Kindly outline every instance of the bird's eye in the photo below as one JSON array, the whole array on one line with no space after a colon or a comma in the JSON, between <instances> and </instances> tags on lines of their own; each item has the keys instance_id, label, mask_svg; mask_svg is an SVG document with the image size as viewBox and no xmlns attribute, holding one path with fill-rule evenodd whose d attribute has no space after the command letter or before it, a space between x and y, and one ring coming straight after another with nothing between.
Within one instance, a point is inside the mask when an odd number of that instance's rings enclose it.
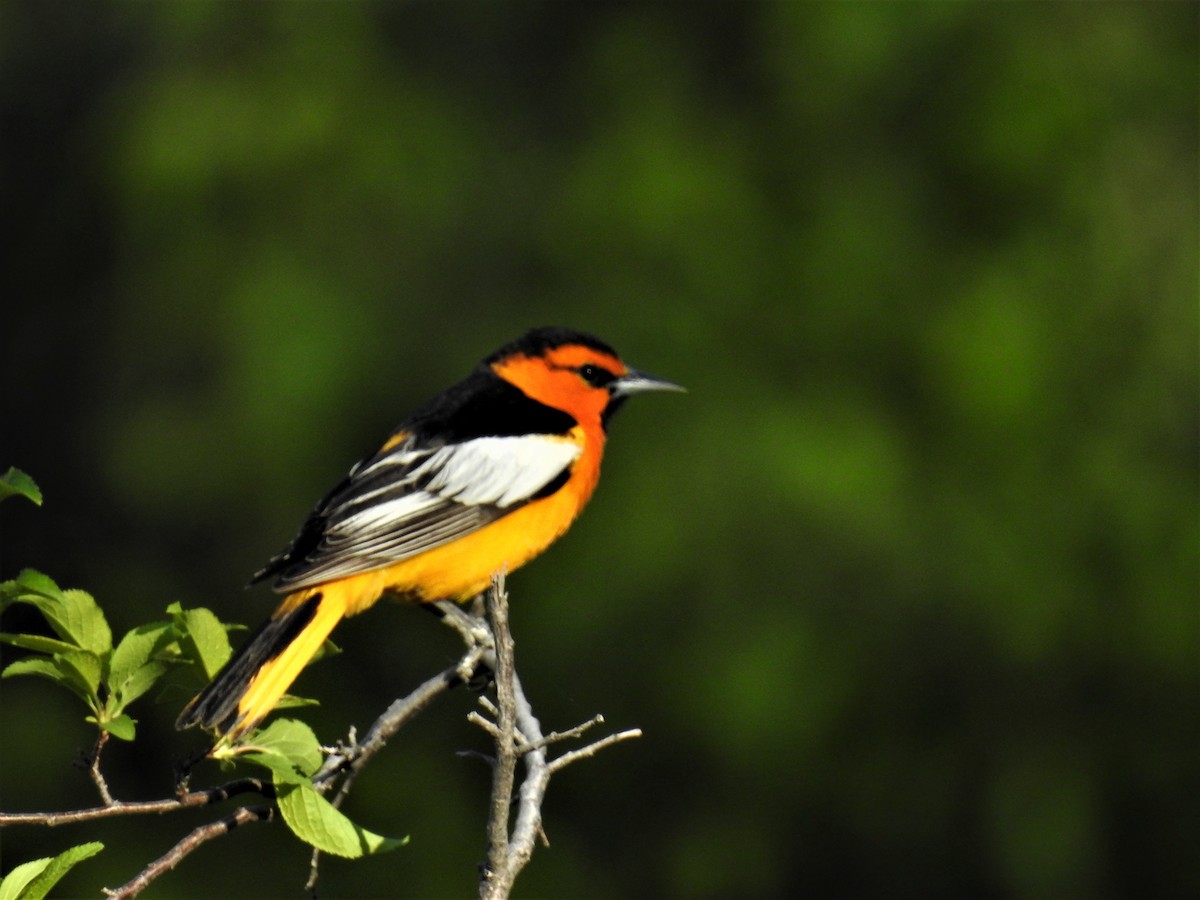
<instances>
[{"instance_id":1,"label":"bird's eye","mask_svg":"<svg viewBox=\"0 0 1200 900\"><path fill-rule=\"evenodd\" d=\"M586 364L579 367L577 371L582 378L589 384L597 388L606 386L615 380L616 376L602 367L591 364Z\"/></svg>"}]
</instances>

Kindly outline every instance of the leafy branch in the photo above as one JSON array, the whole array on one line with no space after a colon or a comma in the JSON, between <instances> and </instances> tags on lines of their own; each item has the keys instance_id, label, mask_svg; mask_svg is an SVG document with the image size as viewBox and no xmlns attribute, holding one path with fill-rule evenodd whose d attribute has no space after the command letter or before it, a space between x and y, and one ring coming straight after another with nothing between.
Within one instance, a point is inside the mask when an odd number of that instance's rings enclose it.
<instances>
[{"instance_id":1,"label":"leafy branch","mask_svg":"<svg viewBox=\"0 0 1200 900\"><path fill-rule=\"evenodd\" d=\"M243 824L280 820L313 850L306 888L315 896L321 853L353 858L401 847L409 840L383 837L357 825L340 811L360 773L404 725L453 687L465 683L483 687L494 681L495 702L482 695L467 719L490 734L496 751L485 758L493 770L486 856L479 885L480 898L505 898L543 836L541 806L552 774L611 745L641 735L639 730L622 731L551 759L548 748L581 737L604 720L599 716L571 729L544 735L516 673L503 572L494 577L491 589L475 601L470 612L447 602L430 607L463 638L464 651L458 660L391 704L358 741L354 730L335 748L322 747L309 726L295 719L278 718L232 746L221 741L177 767L177 787L174 797L132 802L114 799L102 772L102 753L109 739L134 741L137 723L127 709L168 676L180 672L203 684L231 655L227 626L208 610L169 606L167 619L132 628L114 646L111 628L97 602L83 590L61 588L43 574L28 569L0 585L0 611L11 604L27 604L39 610L53 636L0 633L0 641L28 653L2 670L0 679L29 674L48 679L71 692L86 705L86 720L97 727L97 738L80 763L97 789L100 805L63 812L0 813L0 827L77 823L219 805L252 793L262 800L243 803L188 834L122 886L104 892L114 898L132 898L208 842L225 836ZM71 867L103 847L92 841L52 857L18 866L0 883L0 900L37 900ZM269 777L242 777L208 788L189 788L191 768L205 756L233 766L249 765L269 773ZM31 479L12 470L0 479L0 501L11 495L42 499ZM309 701L288 697L282 705L303 705ZM524 778L517 786L518 763Z\"/></svg>"}]
</instances>

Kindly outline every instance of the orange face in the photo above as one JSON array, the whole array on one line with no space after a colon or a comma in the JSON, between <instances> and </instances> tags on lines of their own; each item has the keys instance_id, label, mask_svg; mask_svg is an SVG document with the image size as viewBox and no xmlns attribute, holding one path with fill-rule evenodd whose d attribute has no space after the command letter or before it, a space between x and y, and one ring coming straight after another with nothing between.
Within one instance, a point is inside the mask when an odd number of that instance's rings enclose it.
<instances>
[{"instance_id":1,"label":"orange face","mask_svg":"<svg viewBox=\"0 0 1200 900\"><path fill-rule=\"evenodd\" d=\"M599 426L601 414L612 398L606 384L627 374L627 367L615 356L578 344L568 344L550 350L539 356L511 356L493 364L493 370L533 399L566 412L585 426Z\"/></svg>"}]
</instances>

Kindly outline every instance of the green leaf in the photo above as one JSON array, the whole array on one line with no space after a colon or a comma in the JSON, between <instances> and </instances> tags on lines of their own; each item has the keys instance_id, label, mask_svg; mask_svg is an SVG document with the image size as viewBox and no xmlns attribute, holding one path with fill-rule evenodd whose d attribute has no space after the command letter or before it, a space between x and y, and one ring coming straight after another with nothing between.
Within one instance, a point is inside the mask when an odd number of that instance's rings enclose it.
<instances>
[{"instance_id":1,"label":"green leaf","mask_svg":"<svg viewBox=\"0 0 1200 900\"><path fill-rule=\"evenodd\" d=\"M63 591L49 577L28 568L19 574L14 587L11 582L6 584L6 603L17 602L29 603L38 609L61 639L102 657L111 650L111 632L103 613L89 593L76 589Z\"/></svg>"},{"instance_id":2,"label":"green leaf","mask_svg":"<svg viewBox=\"0 0 1200 900\"><path fill-rule=\"evenodd\" d=\"M102 611L91 595L85 591L77 589L70 589L62 592L64 622L71 636L80 647L101 657L113 650L111 630Z\"/></svg>"},{"instance_id":3,"label":"green leaf","mask_svg":"<svg viewBox=\"0 0 1200 900\"><path fill-rule=\"evenodd\" d=\"M76 645L39 635L0 633L0 642L50 655L78 650Z\"/></svg>"},{"instance_id":4,"label":"green leaf","mask_svg":"<svg viewBox=\"0 0 1200 900\"><path fill-rule=\"evenodd\" d=\"M27 886L50 865L53 859L48 857L27 862L16 866L0 883L0 900L22 900L30 895L26 891Z\"/></svg>"},{"instance_id":5,"label":"green leaf","mask_svg":"<svg viewBox=\"0 0 1200 900\"><path fill-rule=\"evenodd\" d=\"M33 657L19 660L9 665L0 675L4 678L20 675L31 675L47 678L67 688L84 700L93 711L100 709L98 694L100 667L100 662L95 656L84 651L74 650L67 653L56 654L51 658Z\"/></svg>"},{"instance_id":6,"label":"green leaf","mask_svg":"<svg viewBox=\"0 0 1200 900\"><path fill-rule=\"evenodd\" d=\"M155 622L136 627L124 635L113 651L109 665L109 685L116 688L150 660L160 643L168 637L167 633L171 626L169 622Z\"/></svg>"},{"instance_id":7,"label":"green leaf","mask_svg":"<svg viewBox=\"0 0 1200 900\"><path fill-rule=\"evenodd\" d=\"M24 569L17 575L16 584L26 592L45 597L49 599L60 600L62 594L61 590L55 582L47 576L33 569Z\"/></svg>"},{"instance_id":8,"label":"green leaf","mask_svg":"<svg viewBox=\"0 0 1200 900\"><path fill-rule=\"evenodd\" d=\"M407 843L409 838L389 839L368 831L353 823L312 787L308 781L289 782L276 779L277 802L285 823L300 839L324 852L347 858L356 858L396 848Z\"/></svg>"},{"instance_id":9,"label":"green leaf","mask_svg":"<svg viewBox=\"0 0 1200 900\"><path fill-rule=\"evenodd\" d=\"M293 784L305 782L309 779L297 771L293 761L275 751L260 751L239 745L225 748L224 752L214 750L214 758L225 759L235 757L251 764L260 766L271 772L275 783L288 783Z\"/></svg>"},{"instance_id":10,"label":"green leaf","mask_svg":"<svg viewBox=\"0 0 1200 900\"><path fill-rule=\"evenodd\" d=\"M126 706L150 689L167 668L166 662L151 658L162 644L168 642L171 623L159 622L136 627L126 634L114 650L110 659L107 682L110 692L109 700L111 713L118 713Z\"/></svg>"},{"instance_id":11,"label":"green leaf","mask_svg":"<svg viewBox=\"0 0 1200 900\"><path fill-rule=\"evenodd\" d=\"M88 717L90 721L95 721L99 728L122 740L131 741L135 739L135 721L126 714L122 713L106 720L97 720L92 717Z\"/></svg>"},{"instance_id":12,"label":"green leaf","mask_svg":"<svg viewBox=\"0 0 1200 900\"><path fill-rule=\"evenodd\" d=\"M61 591L51 578L31 569L25 569L14 579L0 584L0 611L12 602L25 602L35 606L54 626L62 596Z\"/></svg>"},{"instance_id":13,"label":"green leaf","mask_svg":"<svg viewBox=\"0 0 1200 900\"><path fill-rule=\"evenodd\" d=\"M339 645L335 643L330 639L326 639L318 650L311 659L309 664L339 655L343 652Z\"/></svg>"},{"instance_id":14,"label":"green leaf","mask_svg":"<svg viewBox=\"0 0 1200 900\"><path fill-rule=\"evenodd\" d=\"M61 681L63 677L62 672L54 660L37 657L32 657L16 661L7 666L0 674L0 678L6 678L21 675L31 675L48 678L55 681Z\"/></svg>"},{"instance_id":15,"label":"green leaf","mask_svg":"<svg viewBox=\"0 0 1200 900\"><path fill-rule=\"evenodd\" d=\"M179 616L187 641L201 666L207 679L211 680L230 657L232 653L225 628L214 614L205 607L181 611Z\"/></svg>"},{"instance_id":16,"label":"green leaf","mask_svg":"<svg viewBox=\"0 0 1200 900\"><path fill-rule=\"evenodd\" d=\"M305 698L290 694L283 694L272 709L277 710L288 708L314 707L320 705L320 701L313 698Z\"/></svg>"},{"instance_id":17,"label":"green leaf","mask_svg":"<svg viewBox=\"0 0 1200 900\"><path fill-rule=\"evenodd\" d=\"M0 883L0 900L42 900L64 875L79 862L99 853L105 846L99 842L91 842L73 847L51 858L45 858L25 863L16 867Z\"/></svg>"},{"instance_id":18,"label":"green leaf","mask_svg":"<svg viewBox=\"0 0 1200 900\"><path fill-rule=\"evenodd\" d=\"M102 666L99 658L92 653L80 650L76 650L65 653L58 654L53 658L55 662L60 664L63 671L67 674L78 679L77 684L86 689L87 693L87 698L94 708L99 708L99 697L98 697Z\"/></svg>"},{"instance_id":19,"label":"green leaf","mask_svg":"<svg viewBox=\"0 0 1200 900\"><path fill-rule=\"evenodd\" d=\"M34 481L30 476L11 466L4 475L0 476L0 501L12 496L24 496L36 505L40 506L44 500L40 490Z\"/></svg>"},{"instance_id":20,"label":"green leaf","mask_svg":"<svg viewBox=\"0 0 1200 900\"><path fill-rule=\"evenodd\" d=\"M246 759L265 766L277 774L291 771L305 777L312 776L320 767L324 760L319 743L312 729L305 723L291 719L279 719L252 735L244 745ZM281 767L277 760L284 760L286 765Z\"/></svg>"},{"instance_id":21,"label":"green leaf","mask_svg":"<svg viewBox=\"0 0 1200 900\"><path fill-rule=\"evenodd\" d=\"M119 712L135 700L150 690L168 669L167 664L159 661L150 661L133 672L116 688L110 696L114 698L117 705L113 708L113 712Z\"/></svg>"},{"instance_id":22,"label":"green leaf","mask_svg":"<svg viewBox=\"0 0 1200 900\"><path fill-rule=\"evenodd\" d=\"M21 675L30 675L46 678L66 688L76 694L91 708L95 709L95 696L89 690L86 683L75 669L65 664L61 655L52 658L32 657L13 662L0 673L0 679Z\"/></svg>"}]
</instances>

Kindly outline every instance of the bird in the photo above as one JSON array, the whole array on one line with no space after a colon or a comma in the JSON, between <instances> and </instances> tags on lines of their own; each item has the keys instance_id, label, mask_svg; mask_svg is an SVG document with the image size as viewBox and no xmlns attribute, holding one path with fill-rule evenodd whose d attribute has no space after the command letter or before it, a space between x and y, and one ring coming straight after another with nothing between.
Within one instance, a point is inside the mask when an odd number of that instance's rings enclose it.
<instances>
[{"instance_id":1,"label":"bird","mask_svg":"<svg viewBox=\"0 0 1200 900\"><path fill-rule=\"evenodd\" d=\"M175 726L214 729L220 742L235 743L257 726L270 712L342 619L365 611L385 596L427 605L440 601L466 602L488 588L494 573L514 570L530 561L566 532L596 490L609 421L630 395L655 391L684 391L681 386L628 367L611 346L591 335L561 326L534 328L486 357L464 378L415 410L318 502L290 543L253 576L251 584L274 578L273 589L285 596L276 609L180 713Z\"/></svg>"}]
</instances>

